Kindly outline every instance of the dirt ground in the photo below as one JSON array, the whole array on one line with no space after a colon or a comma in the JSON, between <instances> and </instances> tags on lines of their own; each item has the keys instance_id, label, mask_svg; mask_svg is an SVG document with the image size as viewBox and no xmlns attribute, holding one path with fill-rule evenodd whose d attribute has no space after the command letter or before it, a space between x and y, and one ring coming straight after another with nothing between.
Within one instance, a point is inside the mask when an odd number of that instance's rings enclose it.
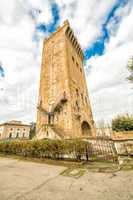
<instances>
[{"instance_id":1,"label":"dirt ground","mask_svg":"<svg viewBox=\"0 0 133 200\"><path fill-rule=\"evenodd\" d=\"M79 169L77 168L73 169L65 167L38 163L20 160L9 158L4 158L0 157L0 200L133 200L133 170L120 171L110 172L97 172L97 170L91 170L91 168L87 168Z\"/></svg>"}]
</instances>

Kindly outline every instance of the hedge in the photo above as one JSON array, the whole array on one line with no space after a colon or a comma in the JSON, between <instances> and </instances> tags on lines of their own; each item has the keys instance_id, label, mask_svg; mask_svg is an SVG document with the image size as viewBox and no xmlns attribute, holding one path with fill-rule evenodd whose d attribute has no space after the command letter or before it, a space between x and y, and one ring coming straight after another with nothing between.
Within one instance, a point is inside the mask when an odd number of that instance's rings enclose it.
<instances>
[{"instance_id":1,"label":"hedge","mask_svg":"<svg viewBox=\"0 0 133 200\"><path fill-rule=\"evenodd\" d=\"M5 154L15 155L19 155L25 157L43 158L56 159L65 159L80 160L85 159L83 160L88 160L91 154L91 144L85 141L77 140L29 140L25 141L14 140L10 141L0 141L0 153Z\"/></svg>"}]
</instances>

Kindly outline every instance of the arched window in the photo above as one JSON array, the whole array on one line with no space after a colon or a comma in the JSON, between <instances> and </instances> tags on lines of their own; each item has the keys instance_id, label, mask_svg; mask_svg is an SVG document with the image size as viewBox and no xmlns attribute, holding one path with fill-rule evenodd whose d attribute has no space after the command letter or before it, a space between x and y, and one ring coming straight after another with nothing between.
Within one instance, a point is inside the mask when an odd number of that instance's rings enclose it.
<instances>
[{"instance_id":1,"label":"arched window","mask_svg":"<svg viewBox=\"0 0 133 200\"><path fill-rule=\"evenodd\" d=\"M12 133L9 133L9 138L12 138Z\"/></svg>"},{"instance_id":2,"label":"arched window","mask_svg":"<svg viewBox=\"0 0 133 200\"><path fill-rule=\"evenodd\" d=\"M19 132L17 132L16 137L17 139L19 136Z\"/></svg>"}]
</instances>

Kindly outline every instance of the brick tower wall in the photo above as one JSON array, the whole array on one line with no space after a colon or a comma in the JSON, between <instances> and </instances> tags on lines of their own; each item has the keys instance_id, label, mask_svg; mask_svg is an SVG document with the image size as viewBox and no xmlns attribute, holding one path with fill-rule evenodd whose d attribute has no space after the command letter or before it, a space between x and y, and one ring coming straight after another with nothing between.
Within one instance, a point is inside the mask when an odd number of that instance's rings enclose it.
<instances>
[{"instance_id":1,"label":"brick tower wall","mask_svg":"<svg viewBox=\"0 0 133 200\"><path fill-rule=\"evenodd\" d=\"M89 99L87 89L84 72L83 65L83 54L81 49L70 27L68 22L67 22L47 39L44 41L42 57L42 61L40 81L39 99L38 103L37 122L37 136L41 135L45 137L48 136L49 127L52 127L52 131L57 132L62 137L68 138L75 137L81 137L83 132L81 127L83 121L87 122L92 130L93 128L93 121Z\"/></svg>"}]
</instances>

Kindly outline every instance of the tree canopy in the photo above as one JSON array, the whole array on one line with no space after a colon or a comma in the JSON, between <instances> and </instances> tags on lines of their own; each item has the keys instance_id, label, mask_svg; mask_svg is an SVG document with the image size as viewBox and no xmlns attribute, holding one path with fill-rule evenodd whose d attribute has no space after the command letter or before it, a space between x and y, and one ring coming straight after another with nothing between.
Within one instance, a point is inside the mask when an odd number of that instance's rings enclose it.
<instances>
[{"instance_id":1,"label":"tree canopy","mask_svg":"<svg viewBox=\"0 0 133 200\"><path fill-rule=\"evenodd\" d=\"M116 118L112 120L112 128L113 130L118 132L119 131L132 131L133 129L133 116L126 114L128 115L124 115L118 116Z\"/></svg>"}]
</instances>

